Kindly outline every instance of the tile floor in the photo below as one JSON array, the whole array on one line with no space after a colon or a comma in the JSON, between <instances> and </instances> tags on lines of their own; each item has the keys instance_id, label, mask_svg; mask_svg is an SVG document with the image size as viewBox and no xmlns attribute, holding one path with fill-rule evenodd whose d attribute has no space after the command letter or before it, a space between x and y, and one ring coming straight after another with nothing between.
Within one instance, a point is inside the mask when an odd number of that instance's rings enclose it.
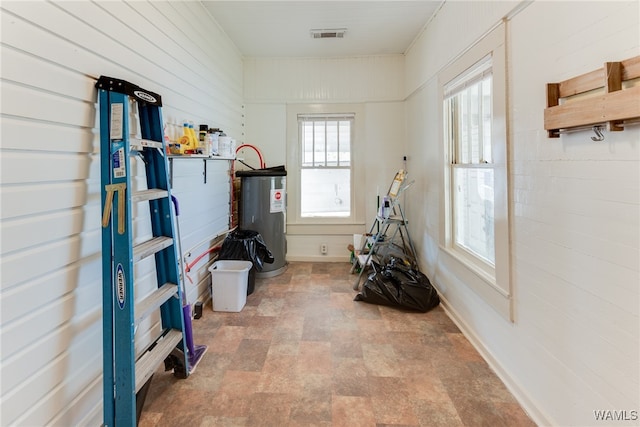
<instances>
[{"instance_id":1,"label":"tile floor","mask_svg":"<svg viewBox=\"0 0 640 427\"><path fill-rule=\"evenodd\" d=\"M352 301L356 293L352 288L355 276L349 274L349 263L290 263L286 273L273 278L256 280L255 290L240 313L213 312L210 305L205 306L202 318L193 322L195 343L207 345L208 350L195 373L185 380L179 380L161 369L154 376L140 421L140 427L159 426L348 426L535 426L505 387L439 306L426 314Z\"/></svg>"}]
</instances>

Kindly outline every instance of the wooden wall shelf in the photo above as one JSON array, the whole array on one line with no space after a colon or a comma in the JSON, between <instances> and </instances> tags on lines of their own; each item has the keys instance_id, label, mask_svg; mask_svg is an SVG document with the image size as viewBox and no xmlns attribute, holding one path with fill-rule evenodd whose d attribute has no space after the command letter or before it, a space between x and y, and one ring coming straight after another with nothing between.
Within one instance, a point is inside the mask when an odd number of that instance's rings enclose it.
<instances>
[{"instance_id":1,"label":"wooden wall shelf","mask_svg":"<svg viewBox=\"0 0 640 427\"><path fill-rule=\"evenodd\" d=\"M640 78L640 55L620 62L607 62L602 69L597 70L557 83L547 83L547 107L544 112L544 125L550 138L558 138L561 131L606 124L609 131L620 131L624 129L624 121L637 121L640 117L640 85L626 85L622 83ZM603 93L578 96L585 93L605 88Z\"/></svg>"}]
</instances>

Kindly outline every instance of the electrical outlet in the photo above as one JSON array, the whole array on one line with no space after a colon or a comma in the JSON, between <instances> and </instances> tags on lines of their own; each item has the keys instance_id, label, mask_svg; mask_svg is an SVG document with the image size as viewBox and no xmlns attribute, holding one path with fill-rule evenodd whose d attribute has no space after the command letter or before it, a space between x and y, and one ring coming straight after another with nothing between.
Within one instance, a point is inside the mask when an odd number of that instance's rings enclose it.
<instances>
[{"instance_id":1,"label":"electrical outlet","mask_svg":"<svg viewBox=\"0 0 640 427\"><path fill-rule=\"evenodd\" d=\"M321 254L326 255L328 252L328 248L326 243L322 243L320 246L320 250Z\"/></svg>"}]
</instances>

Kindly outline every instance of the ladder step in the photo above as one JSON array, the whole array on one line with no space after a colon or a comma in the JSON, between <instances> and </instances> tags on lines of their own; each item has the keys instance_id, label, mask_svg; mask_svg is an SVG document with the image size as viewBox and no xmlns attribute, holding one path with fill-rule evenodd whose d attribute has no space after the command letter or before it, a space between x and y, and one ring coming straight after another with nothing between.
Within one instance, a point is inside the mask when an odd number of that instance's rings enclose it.
<instances>
[{"instance_id":1,"label":"ladder step","mask_svg":"<svg viewBox=\"0 0 640 427\"><path fill-rule=\"evenodd\" d=\"M134 246L133 251L133 263L137 262L166 248L173 245L173 238L164 236L153 237L152 239Z\"/></svg>"},{"instance_id":2,"label":"ladder step","mask_svg":"<svg viewBox=\"0 0 640 427\"><path fill-rule=\"evenodd\" d=\"M372 257L367 256L369 255L364 255L360 254L362 255L357 255L357 258L360 265L363 266L364 266L366 262L367 265L371 265L372 259ZM368 257L368 261L367 263L367 259Z\"/></svg>"},{"instance_id":3,"label":"ladder step","mask_svg":"<svg viewBox=\"0 0 640 427\"><path fill-rule=\"evenodd\" d=\"M182 334L179 330L171 329L166 335L157 341L155 346L150 350L144 353L138 360L135 365L135 391L137 393L164 360L182 340Z\"/></svg>"},{"instance_id":4,"label":"ladder step","mask_svg":"<svg viewBox=\"0 0 640 427\"><path fill-rule=\"evenodd\" d=\"M161 189L150 189L146 190L134 192L130 200L135 203L138 202L153 200L168 197L168 191Z\"/></svg>"},{"instance_id":5,"label":"ladder step","mask_svg":"<svg viewBox=\"0 0 640 427\"><path fill-rule=\"evenodd\" d=\"M158 148L163 149L163 143L161 142L150 140L135 138L130 138L130 146L131 150L135 150L139 151L144 149L146 147L154 148Z\"/></svg>"},{"instance_id":6,"label":"ladder step","mask_svg":"<svg viewBox=\"0 0 640 427\"><path fill-rule=\"evenodd\" d=\"M178 285L171 283L166 283L160 287L135 306L135 325L137 326L141 320L147 317L152 312L157 309L174 295L177 295L178 291Z\"/></svg>"},{"instance_id":7,"label":"ladder step","mask_svg":"<svg viewBox=\"0 0 640 427\"><path fill-rule=\"evenodd\" d=\"M403 220L402 216L398 215L393 215L391 216L390 216L386 219L382 217L378 216L376 216L377 221L381 223L385 221L386 220L388 224L408 224L408 221L404 220Z\"/></svg>"}]
</instances>

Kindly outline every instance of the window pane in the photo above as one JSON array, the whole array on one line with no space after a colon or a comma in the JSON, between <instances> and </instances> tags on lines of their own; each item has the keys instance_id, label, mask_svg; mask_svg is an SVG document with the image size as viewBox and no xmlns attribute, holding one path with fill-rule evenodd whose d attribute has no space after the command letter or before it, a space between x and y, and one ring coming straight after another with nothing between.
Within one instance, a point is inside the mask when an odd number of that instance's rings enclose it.
<instances>
[{"instance_id":1,"label":"window pane","mask_svg":"<svg viewBox=\"0 0 640 427\"><path fill-rule=\"evenodd\" d=\"M350 175L351 171L348 169L301 169L301 217L315 217L319 216L330 217L346 217L350 216Z\"/></svg>"},{"instance_id":2,"label":"window pane","mask_svg":"<svg viewBox=\"0 0 640 427\"><path fill-rule=\"evenodd\" d=\"M492 118L491 114L492 108L492 76L489 76L482 81L482 126L483 132L482 137L483 147L483 160L488 163L492 163L491 136L491 128Z\"/></svg>"},{"instance_id":3,"label":"window pane","mask_svg":"<svg viewBox=\"0 0 640 427\"><path fill-rule=\"evenodd\" d=\"M458 168L454 170L453 178L454 200L454 243L465 248L489 262L490 264L495 265L494 235L494 215L493 170L486 168Z\"/></svg>"},{"instance_id":4,"label":"window pane","mask_svg":"<svg viewBox=\"0 0 640 427\"><path fill-rule=\"evenodd\" d=\"M479 114L480 110L479 93L479 85L476 84L468 88L467 99L467 108L465 112L467 116L467 123L469 127L467 135L468 139L467 143L469 152L470 163L476 164L479 163L480 156L479 143L481 136L479 132L480 128L480 119Z\"/></svg>"},{"instance_id":5,"label":"window pane","mask_svg":"<svg viewBox=\"0 0 640 427\"><path fill-rule=\"evenodd\" d=\"M327 154L327 166L338 166L338 121L327 121L326 124Z\"/></svg>"},{"instance_id":6,"label":"window pane","mask_svg":"<svg viewBox=\"0 0 640 427\"><path fill-rule=\"evenodd\" d=\"M454 163L463 164L478 164L491 161L491 75L487 75L483 79L469 85L448 99L449 114L452 114L451 123L456 128L450 130L455 146L456 155Z\"/></svg>"},{"instance_id":7,"label":"window pane","mask_svg":"<svg viewBox=\"0 0 640 427\"><path fill-rule=\"evenodd\" d=\"M326 145L325 134L326 127L325 126L325 122L314 122L314 166L324 166L326 161L325 154Z\"/></svg>"},{"instance_id":8,"label":"window pane","mask_svg":"<svg viewBox=\"0 0 640 427\"><path fill-rule=\"evenodd\" d=\"M339 121L339 160L340 166L350 166L351 142L351 121Z\"/></svg>"},{"instance_id":9,"label":"window pane","mask_svg":"<svg viewBox=\"0 0 640 427\"><path fill-rule=\"evenodd\" d=\"M302 138L302 145L303 155L302 166L313 166L313 122L303 122L301 126L302 126L301 136Z\"/></svg>"},{"instance_id":10,"label":"window pane","mask_svg":"<svg viewBox=\"0 0 640 427\"><path fill-rule=\"evenodd\" d=\"M467 164L471 162L470 154L470 136L469 131L471 126L469 120L468 106L469 100L468 92L464 91L457 95L458 129L458 139L457 143L459 155L459 163Z\"/></svg>"}]
</instances>

